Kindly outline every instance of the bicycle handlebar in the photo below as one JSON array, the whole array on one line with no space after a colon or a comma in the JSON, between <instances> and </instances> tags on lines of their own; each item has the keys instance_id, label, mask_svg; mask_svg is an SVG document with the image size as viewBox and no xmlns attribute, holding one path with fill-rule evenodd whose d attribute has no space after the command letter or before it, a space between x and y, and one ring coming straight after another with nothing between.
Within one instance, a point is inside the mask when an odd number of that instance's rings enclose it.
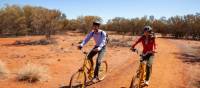
<instances>
[{"instance_id":1,"label":"bicycle handlebar","mask_svg":"<svg viewBox=\"0 0 200 88\"><path fill-rule=\"evenodd\" d=\"M81 50L80 49L81 53L85 54L86 56L88 53L82 49Z\"/></svg>"},{"instance_id":2,"label":"bicycle handlebar","mask_svg":"<svg viewBox=\"0 0 200 88\"><path fill-rule=\"evenodd\" d=\"M135 49L129 49L133 52L137 52L135 53L139 54L139 50L134 48Z\"/></svg>"},{"instance_id":3,"label":"bicycle handlebar","mask_svg":"<svg viewBox=\"0 0 200 88\"><path fill-rule=\"evenodd\" d=\"M144 55L144 56L148 54L149 53L158 53L154 51L149 51L144 54L140 51L139 50L134 48L135 49L129 49L134 52L135 52L140 55Z\"/></svg>"}]
</instances>

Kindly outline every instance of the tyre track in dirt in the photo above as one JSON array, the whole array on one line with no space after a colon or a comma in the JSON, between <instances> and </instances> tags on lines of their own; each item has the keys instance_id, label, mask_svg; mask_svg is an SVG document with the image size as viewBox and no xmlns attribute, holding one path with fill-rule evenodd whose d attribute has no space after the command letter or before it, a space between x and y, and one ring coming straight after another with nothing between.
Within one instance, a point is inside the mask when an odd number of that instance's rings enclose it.
<instances>
[{"instance_id":1,"label":"tyre track in dirt","mask_svg":"<svg viewBox=\"0 0 200 88\"><path fill-rule=\"evenodd\" d=\"M70 48L71 52L61 53L56 53L49 50L50 46L4 46L1 44L8 44L17 39L7 39L0 41L1 47L1 51L0 53L2 61L7 63L8 68L12 71L18 69L24 65L26 60L30 60L38 64L47 63L48 65L51 78L46 82L39 82L35 84L29 84L25 82L17 82L14 77L8 79L2 80L1 79L0 88L57 88L63 86L68 86L69 81L72 74L77 71L78 67L82 66L83 57L78 50ZM156 56L154 61L152 77L150 81L150 85L149 88L186 88L188 76L185 71L185 64L178 58L176 54L181 52L177 47L177 45L170 41L166 39L162 39L158 38L157 40L158 48ZM129 86L137 65L138 55L132 53L129 49L129 47L123 48L125 47L116 47L112 48L108 47L107 52L105 59L107 60L109 67L109 72L107 76L103 81L93 85L92 85L87 88L128 88ZM71 47L71 43L79 40L81 38L74 37L70 37L67 39L72 39L60 45L66 47ZM15 52L20 52L19 55L23 54L27 56L21 59L17 58L10 57L13 53L15 56ZM33 55L37 56L39 55L44 55L49 54L52 56L50 57L47 55L48 57L40 59L33 59ZM91 49L92 44L85 48L86 49ZM23 53L20 51L29 51ZM71 50L76 50L72 52Z\"/></svg>"}]
</instances>

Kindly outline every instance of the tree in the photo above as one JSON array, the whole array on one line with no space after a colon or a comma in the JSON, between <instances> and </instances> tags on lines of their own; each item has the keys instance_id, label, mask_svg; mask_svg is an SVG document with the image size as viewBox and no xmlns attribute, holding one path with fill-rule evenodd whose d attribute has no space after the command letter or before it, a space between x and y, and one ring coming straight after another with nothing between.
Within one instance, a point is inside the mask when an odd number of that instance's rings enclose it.
<instances>
[{"instance_id":1,"label":"tree","mask_svg":"<svg viewBox=\"0 0 200 88\"><path fill-rule=\"evenodd\" d=\"M102 22L102 18L98 16L79 16L77 19L78 22L76 23L79 23L79 27L76 27L80 29L78 30L85 33L88 33L90 30L92 26L92 24L94 21L98 21Z\"/></svg>"},{"instance_id":2,"label":"tree","mask_svg":"<svg viewBox=\"0 0 200 88\"><path fill-rule=\"evenodd\" d=\"M18 35L22 35L26 34L26 30L24 29L28 28L26 26L25 17L23 13L23 12L19 6L14 5L12 6L7 6L0 11L1 12L0 17L1 21L0 24L1 28L0 29L1 29L1 33L4 32L2 33L9 34L13 34L17 36Z\"/></svg>"}]
</instances>

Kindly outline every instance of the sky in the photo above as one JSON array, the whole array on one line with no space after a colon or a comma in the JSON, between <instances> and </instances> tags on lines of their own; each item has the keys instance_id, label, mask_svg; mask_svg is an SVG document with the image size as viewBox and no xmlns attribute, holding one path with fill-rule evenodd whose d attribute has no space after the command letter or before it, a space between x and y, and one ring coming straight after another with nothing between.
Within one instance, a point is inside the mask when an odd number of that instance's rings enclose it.
<instances>
[{"instance_id":1,"label":"sky","mask_svg":"<svg viewBox=\"0 0 200 88\"><path fill-rule=\"evenodd\" d=\"M27 5L36 6L40 6L51 9L57 9L66 14L67 18L70 19L74 19L78 17L79 16L93 15L102 17L104 21L106 21L115 17L120 17L131 18L147 16L153 15L156 17L154 18L159 18L163 16L168 17L166 18L173 16L178 15L195 14L196 12L200 12L200 0L0 0L0 7L6 6L4 5L6 4L11 5L15 4L16 5L22 6Z\"/></svg>"}]
</instances>

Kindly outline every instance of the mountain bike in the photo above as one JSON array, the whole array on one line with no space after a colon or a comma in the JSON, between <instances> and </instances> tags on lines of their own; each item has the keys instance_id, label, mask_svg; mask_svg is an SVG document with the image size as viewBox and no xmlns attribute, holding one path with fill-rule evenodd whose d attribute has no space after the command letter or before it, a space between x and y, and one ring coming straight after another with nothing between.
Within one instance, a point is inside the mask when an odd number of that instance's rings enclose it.
<instances>
[{"instance_id":1,"label":"mountain bike","mask_svg":"<svg viewBox=\"0 0 200 88\"><path fill-rule=\"evenodd\" d=\"M130 88L142 88L148 85L144 85L144 83L146 76L146 64L147 64L146 60L145 60L142 58L148 54L152 53L156 53L152 51L150 52L145 53L147 54L142 54L139 50L135 49L132 49L132 51L137 53L140 57L139 63L139 67L137 68L136 73L133 77L131 83Z\"/></svg>"},{"instance_id":2,"label":"mountain bike","mask_svg":"<svg viewBox=\"0 0 200 88\"><path fill-rule=\"evenodd\" d=\"M84 56L84 61L82 66L78 71L73 74L70 80L69 87L72 88L85 88L87 85L87 81L92 79L94 75L94 67L91 67L91 65L88 59L87 58L88 53L83 51L82 49L81 51L83 55L84 53L85 58ZM99 73L98 77L99 81L102 81L106 76L106 74L108 70L108 66L106 61L102 61L99 71Z\"/></svg>"}]
</instances>

